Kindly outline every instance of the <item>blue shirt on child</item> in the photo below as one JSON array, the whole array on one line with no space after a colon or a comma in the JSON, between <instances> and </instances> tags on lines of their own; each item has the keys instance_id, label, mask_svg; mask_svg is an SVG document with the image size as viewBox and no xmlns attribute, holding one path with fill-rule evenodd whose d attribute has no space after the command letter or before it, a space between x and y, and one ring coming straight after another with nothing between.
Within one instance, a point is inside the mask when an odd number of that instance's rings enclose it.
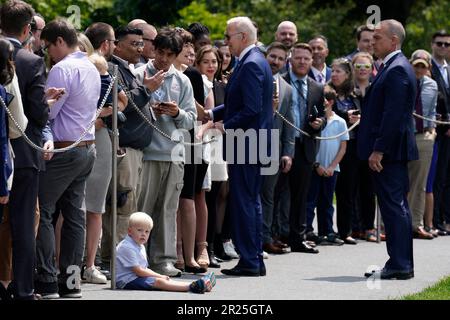
<instances>
[{"instance_id":1,"label":"blue shirt on child","mask_svg":"<svg viewBox=\"0 0 450 320\"><path fill-rule=\"evenodd\" d=\"M116 284L119 289L123 289L126 284L138 278L138 277L132 270L133 267L139 266L146 269L148 265L145 247L146 246L137 244L128 234L117 246L116 251Z\"/></svg>"},{"instance_id":2,"label":"blue shirt on child","mask_svg":"<svg viewBox=\"0 0 450 320\"><path fill-rule=\"evenodd\" d=\"M349 134L347 133L336 139L324 140L320 141L319 151L316 157L316 161L320 163L320 165L326 168L330 165L335 158L339 150L340 145L342 141L349 141ZM327 121L326 127L321 131L321 137L329 137L337 135L347 130L347 126L345 120L333 112L333 114ZM339 164L334 171L338 172L340 171Z\"/></svg>"}]
</instances>

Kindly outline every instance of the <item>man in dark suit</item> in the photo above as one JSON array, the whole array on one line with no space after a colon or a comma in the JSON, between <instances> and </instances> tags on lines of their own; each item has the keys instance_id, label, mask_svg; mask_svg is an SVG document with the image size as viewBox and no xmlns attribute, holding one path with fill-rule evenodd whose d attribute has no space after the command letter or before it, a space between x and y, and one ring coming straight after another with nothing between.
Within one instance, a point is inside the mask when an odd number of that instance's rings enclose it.
<instances>
[{"instance_id":1,"label":"man in dark suit","mask_svg":"<svg viewBox=\"0 0 450 320\"><path fill-rule=\"evenodd\" d=\"M11 191L9 207L13 252L13 281L12 285L15 299L34 299L33 288L34 259L35 255L35 220L39 179L39 171L44 169L44 162L42 154L29 146L22 137L11 141L15 156L13 186ZM45 83L45 64L42 58L22 48L22 43L29 38L31 29L30 24L34 14L32 7L23 1L13 0L5 3L1 9L1 28L3 32L14 46L14 58L24 111L29 123L25 132L30 139L37 145L42 146L43 142L43 129L47 122L49 109L45 97L44 87ZM53 144L50 139L44 146L47 150L53 150Z\"/></svg>"},{"instance_id":2,"label":"man in dark suit","mask_svg":"<svg viewBox=\"0 0 450 320\"><path fill-rule=\"evenodd\" d=\"M331 68L326 65L326 59L329 53L328 45L328 41L326 37L322 35L318 35L313 38L308 42L313 52L313 59L312 66L310 70L308 75L317 82L324 85L331 79Z\"/></svg>"},{"instance_id":3,"label":"man in dark suit","mask_svg":"<svg viewBox=\"0 0 450 320\"><path fill-rule=\"evenodd\" d=\"M287 253L286 249L287 245L279 241L272 240L272 227L274 215L274 193L276 184L281 170L285 174L289 172L292 165L292 159L294 155L295 143L295 130L285 122L279 116L274 113L274 120L273 129L279 130L280 169L274 175L267 175L263 177L263 183L261 193L261 197L263 217L263 250L268 253L277 254ZM273 42L267 49L267 56L266 58L270 65L272 71L274 84L274 93L273 108L279 112L285 118L292 123L294 120L294 115L292 103L292 87L279 75L279 70L286 64L288 48L279 42Z\"/></svg>"},{"instance_id":4,"label":"man in dark suit","mask_svg":"<svg viewBox=\"0 0 450 320\"><path fill-rule=\"evenodd\" d=\"M443 235L450 233L450 203L448 196L450 189L450 126L437 126L438 160L436 167L436 173L433 190L434 198L434 203L433 224L440 234ZM450 121L450 68L445 59L450 51L450 34L443 30L433 34L432 41L432 78L437 82L438 88L438 97L436 109L437 113L440 114L443 121Z\"/></svg>"},{"instance_id":5,"label":"man in dark suit","mask_svg":"<svg viewBox=\"0 0 450 320\"><path fill-rule=\"evenodd\" d=\"M374 34L374 53L383 60L380 71L375 78L363 101L361 122L358 134L358 155L361 160L368 160L373 173L376 193L385 227L387 242L387 250L390 257L381 271L381 279L409 279L414 276L413 255L412 226L411 216L407 200L407 196L409 183L407 161L419 159L416 145L413 126L412 113L415 107L416 87L416 81L414 72L408 60L401 51L401 46L405 38L405 31L401 23L395 20L383 20L376 26ZM373 271L365 274L367 278L377 272Z\"/></svg>"},{"instance_id":6,"label":"man in dark suit","mask_svg":"<svg viewBox=\"0 0 450 320\"><path fill-rule=\"evenodd\" d=\"M254 138L246 139L244 148L238 150L239 144L234 143L248 133L259 135L261 129L272 129L273 116L272 105L272 73L268 63L260 51L255 45L256 40L256 29L248 17L236 17L228 21L225 36L226 41L231 53L240 60L226 87L225 104L212 110L213 121L219 121L223 119L223 129L227 131L226 140L226 159L228 163L230 190L229 202L232 224L233 241L240 254L238 265L231 269L223 269L222 273L233 276L265 276L266 272L262 254L262 217L260 197L260 190L262 181L261 170L260 146L256 148L258 156L257 161L253 161L256 155L252 153ZM261 143L264 138L257 138L256 145L270 145L270 139ZM233 158L230 157L229 146L234 149ZM244 130L243 134L237 133L233 134L233 130ZM244 163L238 161L244 159Z\"/></svg>"},{"instance_id":7,"label":"man in dark suit","mask_svg":"<svg viewBox=\"0 0 450 320\"><path fill-rule=\"evenodd\" d=\"M312 63L312 57L313 53L311 47L305 43L298 43L292 48L291 65L290 70L284 75L284 79L291 84L293 91L294 117L296 127L298 127L310 135L308 136L304 135L296 130L294 161L289 176L291 202L289 222L290 227L289 236L289 242L292 252L318 253L318 250L305 241L306 223L306 202L307 194L312 174L313 166L318 150L318 140L314 139L326 125L326 120L324 116L323 99L323 87L308 76Z\"/></svg>"}]
</instances>

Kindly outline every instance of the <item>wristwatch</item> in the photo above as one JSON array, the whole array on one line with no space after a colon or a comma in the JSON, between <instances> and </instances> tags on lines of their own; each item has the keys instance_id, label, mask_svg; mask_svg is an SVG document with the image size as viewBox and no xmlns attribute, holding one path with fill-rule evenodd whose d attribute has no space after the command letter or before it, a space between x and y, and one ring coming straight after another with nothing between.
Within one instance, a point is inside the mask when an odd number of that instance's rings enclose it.
<instances>
[{"instance_id":1,"label":"wristwatch","mask_svg":"<svg viewBox=\"0 0 450 320\"><path fill-rule=\"evenodd\" d=\"M320 163L319 162L315 162L313 165L313 168L316 169L320 166Z\"/></svg>"}]
</instances>

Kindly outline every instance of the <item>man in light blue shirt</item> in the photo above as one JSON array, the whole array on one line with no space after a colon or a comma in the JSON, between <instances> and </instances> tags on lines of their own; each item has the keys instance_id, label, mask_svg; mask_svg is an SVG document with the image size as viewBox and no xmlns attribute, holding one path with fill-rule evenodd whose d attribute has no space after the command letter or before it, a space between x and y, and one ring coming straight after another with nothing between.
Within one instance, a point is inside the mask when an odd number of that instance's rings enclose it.
<instances>
[{"instance_id":1,"label":"man in light blue shirt","mask_svg":"<svg viewBox=\"0 0 450 320\"><path fill-rule=\"evenodd\" d=\"M85 217L86 213L83 207L86 180L93 166L95 158L94 132L96 128L92 127L83 139L74 148L67 152L55 154L46 164L46 171L41 172L39 189L40 221L36 243L37 265L37 283L36 290L45 298L55 298L59 296L70 298L81 298L80 279L80 273L72 273L73 266L81 267L84 248L85 232ZM42 32L41 37L45 44L45 48L52 59L56 63L50 71L46 87L64 88L65 93L53 106L50 112L51 126L55 140L54 145L56 149L66 147L74 143L88 127L95 118L101 86L99 73L84 53L79 51L77 33L74 27L64 20L55 20L46 25ZM55 253L55 237L52 222L57 201L64 220L61 235L61 249L59 259L59 267L60 273L58 277L54 259ZM75 277L75 286L71 283Z\"/></svg>"}]
</instances>

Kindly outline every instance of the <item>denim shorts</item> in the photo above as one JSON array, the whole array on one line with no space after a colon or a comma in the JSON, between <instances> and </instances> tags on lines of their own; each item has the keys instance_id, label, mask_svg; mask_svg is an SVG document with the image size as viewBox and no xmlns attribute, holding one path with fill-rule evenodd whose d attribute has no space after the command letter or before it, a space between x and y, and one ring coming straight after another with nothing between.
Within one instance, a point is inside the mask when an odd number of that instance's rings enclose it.
<instances>
[{"instance_id":1,"label":"denim shorts","mask_svg":"<svg viewBox=\"0 0 450 320\"><path fill-rule=\"evenodd\" d=\"M124 288L122 289L129 290L153 290L153 286L155 282L156 279L153 277L139 277L134 280L126 284Z\"/></svg>"}]
</instances>

